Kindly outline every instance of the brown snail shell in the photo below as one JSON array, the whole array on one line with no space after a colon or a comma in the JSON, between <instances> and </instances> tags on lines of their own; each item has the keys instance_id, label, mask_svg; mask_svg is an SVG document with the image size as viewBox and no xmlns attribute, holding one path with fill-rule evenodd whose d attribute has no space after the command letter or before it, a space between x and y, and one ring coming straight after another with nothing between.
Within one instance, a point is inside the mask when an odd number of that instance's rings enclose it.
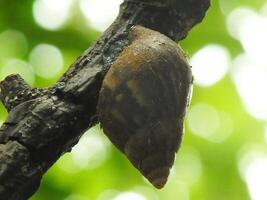
<instances>
[{"instance_id":1,"label":"brown snail shell","mask_svg":"<svg viewBox=\"0 0 267 200\"><path fill-rule=\"evenodd\" d=\"M124 153L136 168L157 188L161 188L165 185L183 134L183 120L188 102L192 79L191 69L187 62L183 53L176 43L167 37L155 31L139 26L132 28L129 34L130 45L122 51L105 76L98 100L98 113L99 119L105 133L111 141L120 151Z\"/></svg>"}]
</instances>

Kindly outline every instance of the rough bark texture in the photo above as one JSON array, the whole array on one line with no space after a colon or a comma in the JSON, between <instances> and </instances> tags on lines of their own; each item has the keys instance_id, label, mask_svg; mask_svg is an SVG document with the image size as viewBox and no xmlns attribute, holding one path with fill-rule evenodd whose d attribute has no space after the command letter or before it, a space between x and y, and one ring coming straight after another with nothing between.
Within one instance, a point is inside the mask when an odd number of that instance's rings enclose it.
<instances>
[{"instance_id":1,"label":"rough bark texture","mask_svg":"<svg viewBox=\"0 0 267 200\"><path fill-rule=\"evenodd\" d=\"M209 0L126 0L121 6L120 14L116 20L92 47L85 51L55 85L46 89L33 89L29 87L19 75L13 75L8 77L0 83L1 92L0 98L9 112L8 117L0 129L0 200L21 200L28 199L38 189L41 179L44 174L59 158L64 153L70 151L72 147L76 144L83 133L98 121L96 114L96 107L98 99L98 94L104 77L107 71L123 49L129 44L128 35L130 28L134 25L141 25L160 32L168 36L172 39L178 41L185 37L191 28L202 20L209 5Z\"/></svg>"}]
</instances>

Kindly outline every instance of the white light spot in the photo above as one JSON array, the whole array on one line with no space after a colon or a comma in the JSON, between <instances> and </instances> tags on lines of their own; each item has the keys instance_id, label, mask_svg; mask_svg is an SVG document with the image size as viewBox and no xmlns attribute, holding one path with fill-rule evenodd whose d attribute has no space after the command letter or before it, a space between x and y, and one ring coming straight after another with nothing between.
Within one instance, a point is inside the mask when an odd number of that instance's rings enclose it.
<instances>
[{"instance_id":1,"label":"white light spot","mask_svg":"<svg viewBox=\"0 0 267 200\"><path fill-rule=\"evenodd\" d=\"M13 74L19 74L28 84L33 85L35 80L35 76L34 75L32 66L28 63L22 60L16 59L9 59L1 69L0 67L0 80L2 80L7 76Z\"/></svg>"},{"instance_id":2,"label":"white light spot","mask_svg":"<svg viewBox=\"0 0 267 200\"><path fill-rule=\"evenodd\" d=\"M3 60L12 58L16 58L24 56L27 51L28 46L26 36L25 38L24 34L18 31L12 30L7 30L1 33L0 34L0 59L4 59Z\"/></svg>"},{"instance_id":3,"label":"white light spot","mask_svg":"<svg viewBox=\"0 0 267 200\"><path fill-rule=\"evenodd\" d=\"M267 166L267 158L266 154L257 152L251 152L242 157L239 163L239 168L241 175L246 182L247 184L248 189L250 193L252 200L265 200L267 196L267 192L266 188L267 182L267 170L266 172Z\"/></svg>"},{"instance_id":4,"label":"white light spot","mask_svg":"<svg viewBox=\"0 0 267 200\"><path fill-rule=\"evenodd\" d=\"M37 75L44 78L51 78L55 76L60 72L63 67L63 57L59 49L56 47L52 45L44 44L40 44L33 49L30 54L30 62L33 66Z\"/></svg>"},{"instance_id":5,"label":"white light spot","mask_svg":"<svg viewBox=\"0 0 267 200\"><path fill-rule=\"evenodd\" d=\"M211 44L213 45L208 45L199 50L192 58L191 61L192 69L195 81L195 83L201 86L205 87L210 86L215 83L222 79L227 72L229 67L230 57L228 50L224 47L219 45Z\"/></svg>"},{"instance_id":6,"label":"white light spot","mask_svg":"<svg viewBox=\"0 0 267 200\"><path fill-rule=\"evenodd\" d=\"M200 104L195 105L189 110L188 117L188 121L189 127L192 132L193 133L202 137L207 138L215 132L220 126L220 121L218 113L216 109L210 105L202 103L198 103Z\"/></svg>"},{"instance_id":7,"label":"white light spot","mask_svg":"<svg viewBox=\"0 0 267 200\"><path fill-rule=\"evenodd\" d=\"M218 143L222 142L226 140L230 137L233 132L234 128L234 123L232 118L229 113L223 112L219 112L220 122L220 127L210 138L211 141Z\"/></svg>"},{"instance_id":8,"label":"white light spot","mask_svg":"<svg viewBox=\"0 0 267 200\"><path fill-rule=\"evenodd\" d=\"M266 56L267 46L267 42L266 38L267 32L267 16L263 16L252 10L248 8L239 7L231 12L227 20L227 25L229 33L235 38L239 40L248 56L256 63L263 64L267 64Z\"/></svg>"},{"instance_id":9,"label":"white light spot","mask_svg":"<svg viewBox=\"0 0 267 200\"><path fill-rule=\"evenodd\" d=\"M105 140L105 138L96 133L92 133L97 131L100 130L96 128L92 128L92 130L90 130L86 133L83 136L80 140L78 144L74 147L71 153L74 163L81 168L85 168L90 169L96 168L102 164L107 159L108 155L108 148L107 143Z\"/></svg>"},{"instance_id":10,"label":"white light spot","mask_svg":"<svg viewBox=\"0 0 267 200\"><path fill-rule=\"evenodd\" d=\"M172 180L174 181L169 181L165 187L161 190L160 194L163 195L164 199L173 199L173 197L178 200L190 200L190 195L188 185L184 182L177 180Z\"/></svg>"},{"instance_id":11,"label":"white light spot","mask_svg":"<svg viewBox=\"0 0 267 200\"><path fill-rule=\"evenodd\" d=\"M239 40L241 35L241 28L245 22L247 18L253 17L258 15L257 14L257 13L249 8L243 7L239 7L235 9L228 15L227 20L227 27L228 31L232 37L233 37ZM224 1L226 0L221 0Z\"/></svg>"},{"instance_id":12,"label":"white light spot","mask_svg":"<svg viewBox=\"0 0 267 200\"><path fill-rule=\"evenodd\" d=\"M89 23L89 25L99 31L104 31L114 20L118 14L119 12L119 5L124 1L122 0L111 0L113 1L107 0L80 0L80 8L84 16L85 16Z\"/></svg>"},{"instance_id":13,"label":"white light spot","mask_svg":"<svg viewBox=\"0 0 267 200\"><path fill-rule=\"evenodd\" d=\"M84 169L94 169L100 166L109 156L109 147L108 145L110 144L106 137L102 136L104 135L99 135L100 130L100 126L95 126L87 131L80 140L78 144L72 149L71 153L64 154L59 160L56 164L56 165L59 169L63 170L68 173L72 174L77 173Z\"/></svg>"},{"instance_id":14,"label":"white light spot","mask_svg":"<svg viewBox=\"0 0 267 200\"><path fill-rule=\"evenodd\" d=\"M207 104L201 103L200 103L190 108L187 118L187 121L189 128L192 132L192 133L202 137L212 142L213 142L217 143L222 142L228 138L231 134L233 130L233 123L231 118L229 114L223 112L219 112L212 106Z\"/></svg>"},{"instance_id":15,"label":"white light spot","mask_svg":"<svg viewBox=\"0 0 267 200\"><path fill-rule=\"evenodd\" d=\"M35 21L42 27L49 30L56 30L62 27L68 19L70 15L70 9L73 2L73 0L36 0L33 5L33 13Z\"/></svg>"},{"instance_id":16,"label":"white light spot","mask_svg":"<svg viewBox=\"0 0 267 200\"><path fill-rule=\"evenodd\" d=\"M243 23L240 30L240 39L241 43L249 57L256 63L260 64L264 64L267 65L266 55L267 49L267 41L266 37L267 33L267 17L259 16L261 15L257 15L255 16L251 16L246 18Z\"/></svg>"},{"instance_id":17,"label":"white light spot","mask_svg":"<svg viewBox=\"0 0 267 200\"><path fill-rule=\"evenodd\" d=\"M114 200L127 200L125 199L130 200L147 200L145 197L138 193L134 192L124 192L126 193L122 193L115 197Z\"/></svg>"},{"instance_id":18,"label":"white light spot","mask_svg":"<svg viewBox=\"0 0 267 200\"><path fill-rule=\"evenodd\" d=\"M197 180L198 181L202 174L202 165L199 153L195 149L191 148L183 148L176 160L174 167L171 172L170 181L175 180L179 180L190 185L194 184Z\"/></svg>"},{"instance_id":19,"label":"white light spot","mask_svg":"<svg viewBox=\"0 0 267 200\"><path fill-rule=\"evenodd\" d=\"M82 169L75 164L77 163L74 163L73 159L70 153L67 153L60 157L60 158L56 163L56 165L59 169L64 171L65 172L70 174L74 174L80 172Z\"/></svg>"},{"instance_id":20,"label":"white light spot","mask_svg":"<svg viewBox=\"0 0 267 200\"><path fill-rule=\"evenodd\" d=\"M237 88L238 92L242 99L244 103L245 107L249 114L250 114L256 118L260 119L267 120L267 95L266 91L267 83L267 66L258 64L253 62L246 54L242 54L235 59L233 63L232 75Z\"/></svg>"}]
</instances>

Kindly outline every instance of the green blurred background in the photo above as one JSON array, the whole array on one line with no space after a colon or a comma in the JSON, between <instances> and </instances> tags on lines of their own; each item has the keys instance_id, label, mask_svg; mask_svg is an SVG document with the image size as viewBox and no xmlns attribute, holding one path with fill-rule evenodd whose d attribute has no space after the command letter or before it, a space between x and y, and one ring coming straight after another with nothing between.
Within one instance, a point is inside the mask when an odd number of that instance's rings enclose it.
<instances>
[{"instance_id":1,"label":"green blurred background","mask_svg":"<svg viewBox=\"0 0 267 200\"><path fill-rule=\"evenodd\" d=\"M97 126L89 130L71 152L63 156L45 175L39 190L30 200L216 200L267 200L267 95L266 91L267 85L267 3L263 0L214 0L203 22L194 28L185 40L180 44L188 55L193 68L195 83L192 101L185 123L185 134L182 146L178 154L167 184L163 190L156 190L151 186L118 150L114 148ZM121 0L0 0L0 80L12 73L20 73L28 83L35 87L46 87L53 84L68 68L80 54L92 44L115 18ZM7 113L2 105L0 105L0 125L5 120Z\"/></svg>"}]
</instances>

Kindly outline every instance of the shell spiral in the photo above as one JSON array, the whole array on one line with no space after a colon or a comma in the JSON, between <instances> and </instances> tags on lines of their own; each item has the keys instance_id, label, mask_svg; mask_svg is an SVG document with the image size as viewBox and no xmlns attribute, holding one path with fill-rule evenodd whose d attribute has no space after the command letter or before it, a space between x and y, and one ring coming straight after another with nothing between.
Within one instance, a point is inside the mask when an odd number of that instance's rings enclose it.
<instances>
[{"instance_id":1,"label":"shell spiral","mask_svg":"<svg viewBox=\"0 0 267 200\"><path fill-rule=\"evenodd\" d=\"M124 49L115 61L105 76L100 93L99 97L97 110L99 119L104 132L115 146L124 153L134 166L157 188L162 188L165 184L172 166L183 135L183 120L189 100L192 77L191 70L182 51L175 42L163 35L155 31L139 26L134 26L129 33L130 45Z\"/></svg>"}]
</instances>

